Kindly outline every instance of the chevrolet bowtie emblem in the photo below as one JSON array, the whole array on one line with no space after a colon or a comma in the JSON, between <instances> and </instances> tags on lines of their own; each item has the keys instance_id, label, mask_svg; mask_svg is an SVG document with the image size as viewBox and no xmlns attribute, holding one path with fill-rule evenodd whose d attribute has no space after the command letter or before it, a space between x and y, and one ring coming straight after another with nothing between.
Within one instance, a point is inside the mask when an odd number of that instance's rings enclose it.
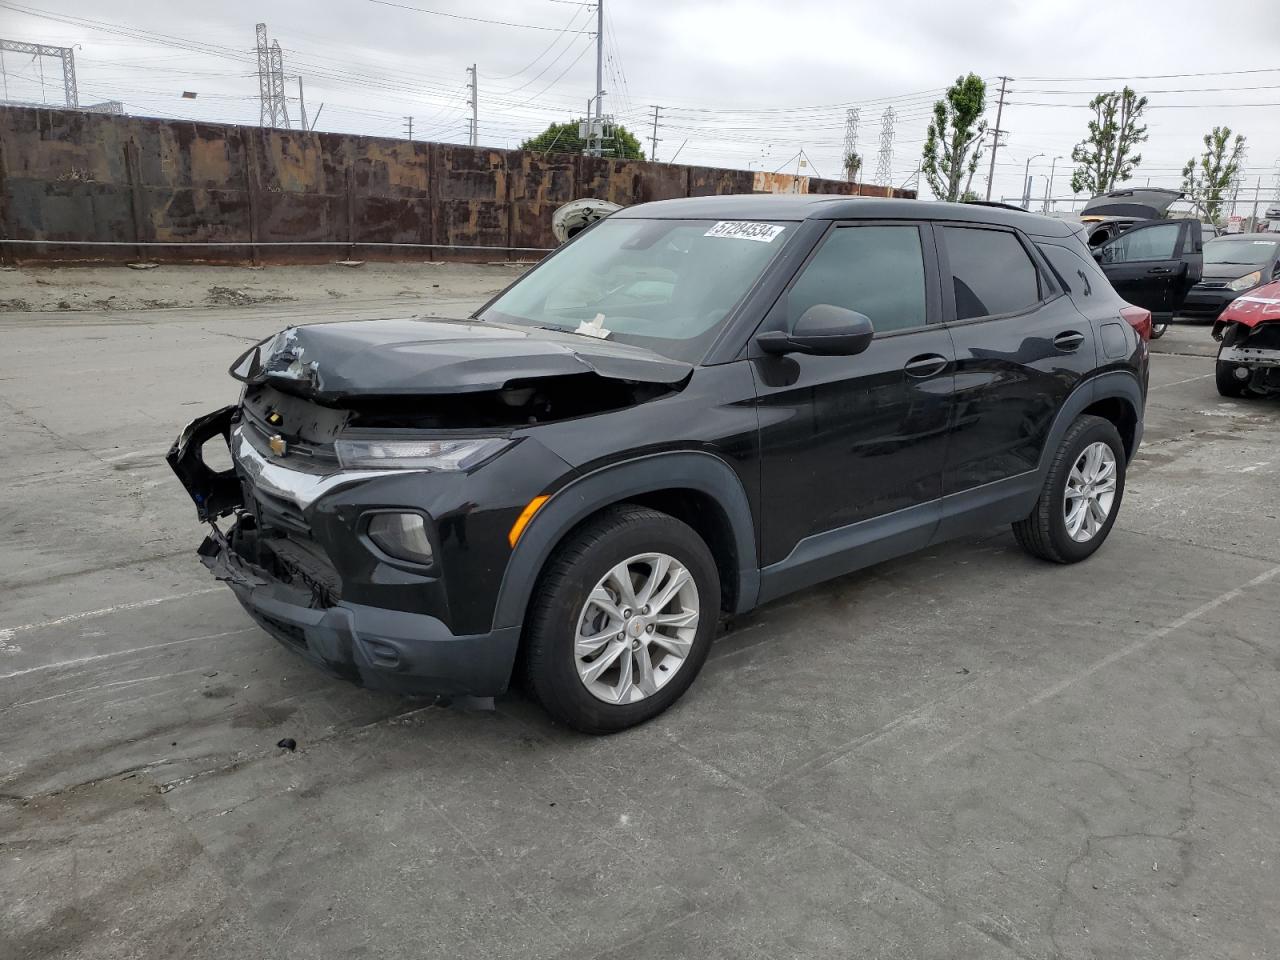
<instances>
[{"instance_id":1,"label":"chevrolet bowtie emblem","mask_svg":"<svg viewBox=\"0 0 1280 960\"><path fill-rule=\"evenodd\" d=\"M268 443L273 454L280 457L286 456L288 448L287 443L281 435L277 434L270 437Z\"/></svg>"}]
</instances>

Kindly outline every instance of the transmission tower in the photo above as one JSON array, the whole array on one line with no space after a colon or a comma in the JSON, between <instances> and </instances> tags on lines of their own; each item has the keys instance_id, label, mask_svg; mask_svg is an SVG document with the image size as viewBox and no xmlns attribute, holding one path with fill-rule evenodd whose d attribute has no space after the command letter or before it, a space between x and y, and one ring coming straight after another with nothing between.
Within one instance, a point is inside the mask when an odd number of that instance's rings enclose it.
<instances>
[{"instance_id":1,"label":"transmission tower","mask_svg":"<svg viewBox=\"0 0 1280 960\"><path fill-rule=\"evenodd\" d=\"M894 141L894 128L896 116L893 107L889 107L883 112L880 139L880 146L877 161L875 180L876 184L883 187L890 187L892 183L892 168Z\"/></svg>"},{"instance_id":2,"label":"transmission tower","mask_svg":"<svg viewBox=\"0 0 1280 960\"><path fill-rule=\"evenodd\" d=\"M855 107L847 110L844 149L844 168L846 180L852 182L857 180L861 163L861 158L857 153L857 138L860 115L860 109Z\"/></svg>"},{"instance_id":3,"label":"transmission tower","mask_svg":"<svg viewBox=\"0 0 1280 960\"><path fill-rule=\"evenodd\" d=\"M256 44L260 99L260 126L290 128L284 84L282 53L277 41L268 44L266 23L257 23L256 28Z\"/></svg>"},{"instance_id":4,"label":"transmission tower","mask_svg":"<svg viewBox=\"0 0 1280 960\"><path fill-rule=\"evenodd\" d=\"M7 51L28 55L34 58L51 58L59 61L63 75L65 108L78 109L79 107L73 48L63 47L0 39L0 77L4 77L3 98L0 102L8 102L7 75L3 67L3 52ZM43 65L39 76L43 77Z\"/></svg>"},{"instance_id":5,"label":"transmission tower","mask_svg":"<svg viewBox=\"0 0 1280 960\"><path fill-rule=\"evenodd\" d=\"M1267 206L1280 206L1280 158L1276 158L1274 170L1273 179L1273 196L1271 201Z\"/></svg>"}]
</instances>

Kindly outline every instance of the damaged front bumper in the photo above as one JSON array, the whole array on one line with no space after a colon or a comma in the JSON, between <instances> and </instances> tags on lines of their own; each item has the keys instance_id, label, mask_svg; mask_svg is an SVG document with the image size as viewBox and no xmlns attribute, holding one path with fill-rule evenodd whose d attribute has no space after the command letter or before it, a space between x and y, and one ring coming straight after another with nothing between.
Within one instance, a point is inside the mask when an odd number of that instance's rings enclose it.
<instances>
[{"instance_id":1,"label":"damaged front bumper","mask_svg":"<svg viewBox=\"0 0 1280 960\"><path fill-rule=\"evenodd\" d=\"M507 689L519 641L520 625L497 628L476 567L490 568L489 560L458 552L459 542L467 544L465 520L454 520L443 528L456 594L452 596L439 556L435 567L398 563L371 549L364 531L369 513L400 504L448 519L450 513L440 500L424 499L422 476L406 470L326 472L269 461L247 440L238 407L228 407L191 422L166 457L212 531L197 550L203 564L229 586L254 621L286 647L329 672L363 686L413 695L497 695ZM235 466L217 471L204 462L204 444L226 441ZM466 492L469 477L442 475L432 488L448 502ZM433 544L441 545L442 534L432 524ZM217 520L234 517L224 533Z\"/></svg>"},{"instance_id":2,"label":"damaged front bumper","mask_svg":"<svg viewBox=\"0 0 1280 960\"><path fill-rule=\"evenodd\" d=\"M498 695L507 687L519 639L519 626L479 635L454 635L442 621L428 615L341 602L330 607L316 608L312 592L279 581L238 554L226 537L216 528L198 550L201 560L217 579L226 582L253 620L283 645L328 672L363 686L412 695Z\"/></svg>"}]
</instances>

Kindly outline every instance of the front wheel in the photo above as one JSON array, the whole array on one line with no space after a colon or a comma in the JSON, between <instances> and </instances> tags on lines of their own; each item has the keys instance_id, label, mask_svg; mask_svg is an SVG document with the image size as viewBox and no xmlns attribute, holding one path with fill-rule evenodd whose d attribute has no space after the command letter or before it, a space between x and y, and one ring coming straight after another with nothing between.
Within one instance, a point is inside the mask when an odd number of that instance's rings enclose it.
<instances>
[{"instance_id":1,"label":"front wheel","mask_svg":"<svg viewBox=\"0 0 1280 960\"><path fill-rule=\"evenodd\" d=\"M1072 424L1059 446L1045 478L1040 496L1031 515L1013 525L1014 534L1021 546L1034 556L1057 563L1073 563L1085 559L1100 547L1112 528L1123 497L1126 459L1123 443L1114 425L1101 417L1083 415Z\"/></svg>"},{"instance_id":2,"label":"front wheel","mask_svg":"<svg viewBox=\"0 0 1280 960\"><path fill-rule=\"evenodd\" d=\"M527 689L552 716L579 731L596 734L612 733L651 719L676 701L694 681L709 651L720 608L720 583L714 556L696 532L675 517L647 508L627 504L607 511L574 534L556 553L537 585L525 639L527 647L525 677Z\"/></svg>"},{"instance_id":3,"label":"front wheel","mask_svg":"<svg viewBox=\"0 0 1280 960\"><path fill-rule=\"evenodd\" d=\"M1215 378L1217 389L1220 395L1227 398L1242 398L1249 395L1248 382L1249 384L1248 368L1218 359L1215 366ZM1237 371L1245 371L1246 376L1242 378L1237 376Z\"/></svg>"}]
</instances>

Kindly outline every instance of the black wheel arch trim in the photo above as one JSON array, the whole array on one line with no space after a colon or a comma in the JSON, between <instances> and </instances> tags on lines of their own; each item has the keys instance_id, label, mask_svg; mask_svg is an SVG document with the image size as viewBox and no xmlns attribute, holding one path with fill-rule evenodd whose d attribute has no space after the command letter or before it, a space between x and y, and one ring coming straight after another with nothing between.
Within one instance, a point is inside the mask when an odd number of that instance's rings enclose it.
<instances>
[{"instance_id":1,"label":"black wheel arch trim","mask_svg":"<svg viewBox=\"0 0 1280 960\"><path fill-rule=\"evenodd\" d=\"M599 510L634 497L674 489L690 489L713 497L726 513L738 560L735 612L744 612L755 606L759 590L759 565L754 521L746 491L730 464L714 454L698 451L677 451L652 454L604 466L571 481L551 496L526 527L510 557L500 587L494 615L495 630L522 624L535 584L549 557L570 529Z\"/></svg>"},{"instance_id":2,"label":"black wheel arch trim","mask_svg":"<svg viewBox=\"0 0 1280 960\"><path fill-rule=\"evenodd\" d=\"M1067 397L1057 414L1041 454L1037 470L1038 475L1042 477L1047 473L1056 451L1067 431L1078 416L1091 406L1101 400L1118 399L1125 401L1131 406L1135 417L1135 434L1132 448L1129 452L1129 461L1136 455L1142 436L1145 402L1145 395L1140 381L1135 373L1125 370L1113 370L1102 373L1083 382Z\"/></svg>"}]
</instances>

